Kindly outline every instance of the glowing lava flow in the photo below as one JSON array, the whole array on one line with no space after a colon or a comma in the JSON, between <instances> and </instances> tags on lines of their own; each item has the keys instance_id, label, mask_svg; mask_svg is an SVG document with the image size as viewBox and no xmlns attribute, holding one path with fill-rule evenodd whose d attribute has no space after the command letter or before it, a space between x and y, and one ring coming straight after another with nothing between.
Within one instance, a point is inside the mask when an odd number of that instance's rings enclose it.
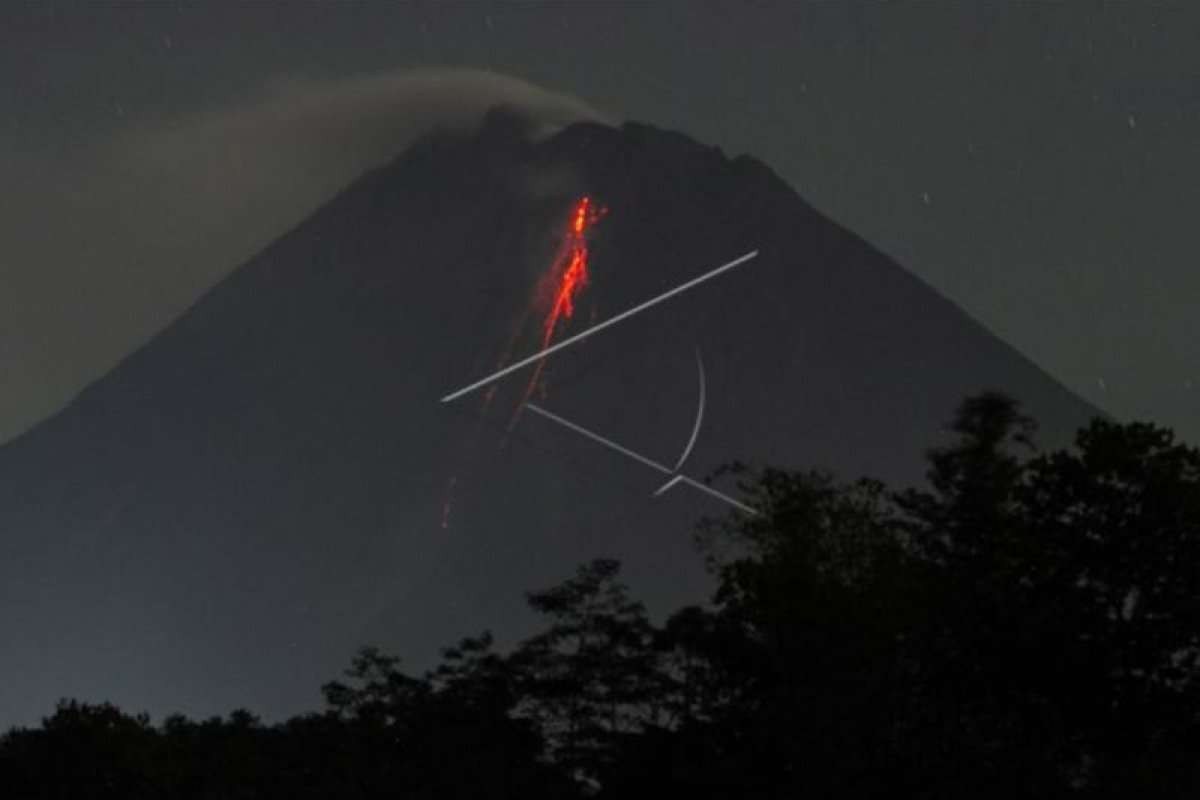
<instances>
[{"instance_id":1,"label":"glowing lava flow","mask_svg":"<svg viewBox=\"0 0 1200 800\"><path fill-rule=\"evenodd\" d=\"M559 320L563 317L569 318L573 317L575 297L589 282L588 259L588 249L585 233L606 211L594 211L589 197L584 197L577 204L573 214L566 244L562 251L566 258L560 257L550 272L550 276L560 275L554 302L544 323L542 344L543 348L550 343ZM560 266L565 262L565 270Z\"/></svg>"},{"instance_id":2,"label":"glowing lava flow","mask_svg":"<svg viewBox=\"0 0 1200 800\"><path fill-rule=\"evenodd\" d=\"M589 197L585 196L575 204L563 244L553 264L543 280L539 296L543 297L552 292L552 301L543 324L541 345L543 349L550 344L561 321L573 317L577 295L589 284L589 252L586 235L589 228L608 212L606 208L596 208ZM518 412L538 385L545 361L541 361L531 377Z\"/></svg>"},{"instance_id":3,"label":"glowing lava flow","mask_svg":"<svg viewBox=\"0 0 1200 800\"><path fill-rule=\"evenodd\" d=\"M576 201L567 220L561 242L549 269L538 281L529 305L523 312L496 365L498 369L509 362L515 347L520 343L533 320L545 313L541 326L542 350L551 343L563 320L572 319L578 296L589 281L588 245L586 235L590 227L607 213L607 208L597 208L589 197L585 196ZM460 494L464 483L470 482L470 475L460 471L448 478L444 492L439 525L444 530L450 528L456 496ZM537 366L520 402L515 406L507 430L512 430L524 406L538 386L545 361L541 360ZM498 390L498 384L493 384L483 395L477 426L482 423Z\"/></svg>"}]
</instances>

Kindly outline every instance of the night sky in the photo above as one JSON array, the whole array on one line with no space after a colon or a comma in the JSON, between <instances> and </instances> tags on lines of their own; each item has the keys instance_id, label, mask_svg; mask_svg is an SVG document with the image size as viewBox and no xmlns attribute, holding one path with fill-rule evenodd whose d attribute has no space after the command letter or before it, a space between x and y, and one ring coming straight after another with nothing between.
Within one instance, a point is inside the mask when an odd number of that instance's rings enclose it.
<instances>
[{"instance_id":1,"label":"night sky","mask_svg":"<svg viewBox=\"0 0 1200 800\"><path fill-rule=\"evenodd\" d=\"M1192 216L1200 204L1200 6L1185 4L924 4L658 3L652 6L598 3L226 4L192 3L103 6L64 3L8 4L0 14L0 178L5 188L0 226L0 439L11 436L48 414L186 307L201 291L297 221L365 169L390 157L430 125L464 125L497 99L540 104L562 116L647 121L767 162L812 204L890 254L1087 399L1118 416L1152 419L1200 441L1200 344L1192 317L1200 295Z\"/></svg>"}]
</instances>

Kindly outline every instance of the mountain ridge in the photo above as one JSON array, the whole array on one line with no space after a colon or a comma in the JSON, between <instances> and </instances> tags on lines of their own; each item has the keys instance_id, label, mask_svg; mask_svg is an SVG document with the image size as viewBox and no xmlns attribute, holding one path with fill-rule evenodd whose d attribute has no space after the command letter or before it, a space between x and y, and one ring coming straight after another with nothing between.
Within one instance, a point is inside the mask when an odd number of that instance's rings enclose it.
<instances>
[{"instance_id":1,"label":"mountain ridge","mask_svg":"<svg viewBox=\"0 0 1200 800\"><path fill-rule=\"evenodd\" d=\"M22 643L3 676L18 692L0 700L0 721L47 713L58 694L112 698L125 707L204 714L246 705L270 717L313 707L320 682L336 676L356 646L376 640L422 664L448 642L490 627L507 643L529 630L522 592L555 582L591 556L625 559L629 581L654 612L702 599L711 584L690 544L695 522L729 509L684 486L652 498L656 475L545 420L516 413L529 373L501 382L490 405L481 394L447 405L438 398L537 347L543 310L533 291L560 247L570 207L584 193L610 208L589 239L592 277L562 335L580 330L752 249L761 255L744 266L557 354L547 364L539 403L648 456L673 463L690 431L696 402L695 351L703 354L709 396L704 424L684 471L697 480L734 459L918 481L922 455L965 392L1007 387L1042 421L1050 443L1063 443L1095 410L867 242L820 214L761 163L646 126L578 123L534 142L500 111L471 136L430 135L393 161L367 173L206 292L163 331L78 395L69 406L0 449L0 636Z\"/></svg>"}]
</instances>

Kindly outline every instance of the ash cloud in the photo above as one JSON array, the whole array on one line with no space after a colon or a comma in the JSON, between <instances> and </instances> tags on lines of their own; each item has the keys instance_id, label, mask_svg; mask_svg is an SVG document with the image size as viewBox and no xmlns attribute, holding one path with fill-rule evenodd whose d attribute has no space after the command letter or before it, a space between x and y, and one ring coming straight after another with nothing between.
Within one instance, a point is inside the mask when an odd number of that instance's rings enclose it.
<instances>
[{"instance_id":1,"label":"ash cloud","mask_svg":"<svg viewBox=\"0 0 1200 800\"><path fill-rule=\"evenodd\" d=\"M0 217L0 443L51 413L186 308L201 292L308 215L358 175L395 157L415 139L434 130L470 133L491 107L502 105L522 112L534 123L531 133L540 137L576 120L616 121L580 100L510 77L480 70L426 69L334 80L276 79L261 87L249 101L171 121L134 121L114 138L53 161L16 155L13 148L0 148L0 178L9 189Z\"/></svg>"}]
</instances>

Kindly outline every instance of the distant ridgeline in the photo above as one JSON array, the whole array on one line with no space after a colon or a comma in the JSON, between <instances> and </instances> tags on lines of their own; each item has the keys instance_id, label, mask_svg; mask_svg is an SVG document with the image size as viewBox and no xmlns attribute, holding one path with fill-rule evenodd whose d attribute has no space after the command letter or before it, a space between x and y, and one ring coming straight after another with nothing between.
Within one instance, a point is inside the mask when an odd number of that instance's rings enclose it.
<instances>
[{"instance_id":1,"label":"distant ridgeline","mask_svg":"<svg viewBox=\"0 0 1200 800\"><path fill-rule=\"evenodd\" d=\"M745 499L732 474L713 475L730 462L873 476L901 485L924 481L923 448L944 441L946 424L962 397L993 387L1011 394L1041 423L1039 442L1062 445L1097 412L890 259L810 207L763 165L644 125L575 124L542 141L528 141L498 114L474 136L431 136L384 168L370 172L222 281L176 321L52 418L0 450L0 640L13 643L0 662L0 724L33 722L62 695L201 717L245 706L275 721L314 706L317 688L363 641L377 642L418 670L434 665L443 642L487 628L503 650L535 632L539 620L521 599L528 587L547 586L593 558L619 559L628 583L654 619L708 596L715 585L690 541L700 519L740 512L693 485L662 487L682 451L681 476L735 499ZM753 250L754 260L643 311L453 403L439 402L446 394L614 317ZM641 461L522 407L529 402L642 457ZM608 212L573 237L566 234L583 197ZM579 249L588 257L566 297L571 312L552 313Z\"/></svg>"}]
</instances>

